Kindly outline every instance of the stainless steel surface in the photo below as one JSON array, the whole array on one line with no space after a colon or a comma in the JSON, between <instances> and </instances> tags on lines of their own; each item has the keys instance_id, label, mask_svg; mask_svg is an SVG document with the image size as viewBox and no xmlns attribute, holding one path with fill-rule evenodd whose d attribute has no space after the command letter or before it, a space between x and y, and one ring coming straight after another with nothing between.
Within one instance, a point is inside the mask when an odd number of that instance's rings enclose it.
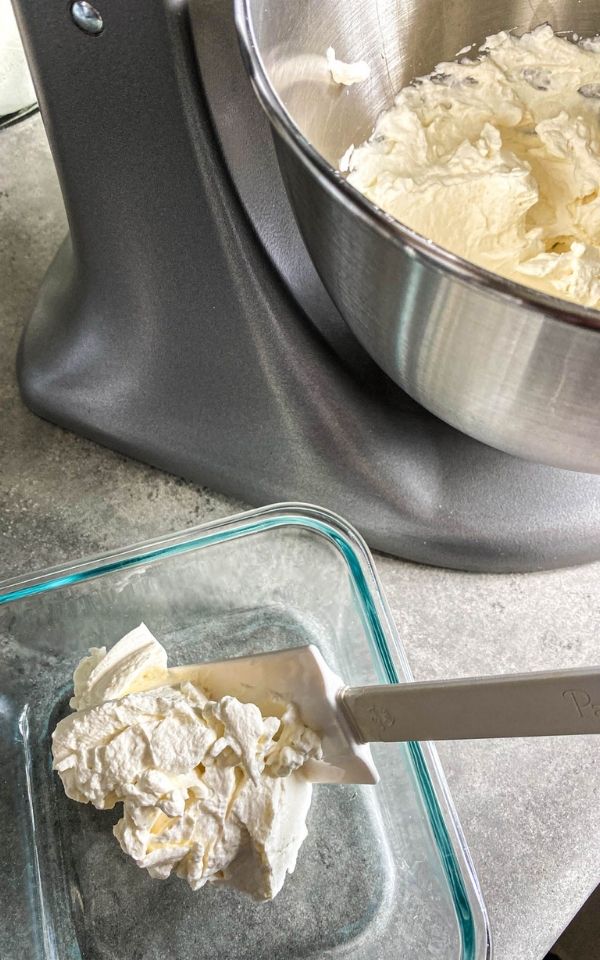
<instances>
[{"instance_id":1,"label":"stainless steel surface","mask_svg":"<svg viewBox=\"0 0 600 960\"><path fill-rule=\"evenodd\" d=\"M301 5L284 0L235 0L236 16L246 61L257 93L273 125L280 164L304 239L323 281L352 330L385 371L424 406L463 431L498 448L537 461L588 472L600 472L600 315L500 278L446 252L381 212L344 181L333 168L348 146L368 136L378 113L392 102L394 92L413 77L428 71L466 45L502 29L525 30L548 20L556 30L592 35L600 29L600 7L592 0L577 2L501 3L484 0L449 5L441 0L305 0ZM324 54L330 44L342 60L366 59L373 67L370 80L346 89L331 83Z\"/></svg>"},{"instance_id":2,"label":"stainless steel surface","mask_svg":"<svg viewBox=\"0 0 600 960\"><path fill-rule=\"evenodd\" d=\"M0 118L0 130L1 130L14 125L19 122L26 119L39 111L39 106L35 103L16 112Z\"/></svg>"},{"instance_id":3,"label":"stainless steel surface","mask_svg":"<svg viewBox=\"0 0 600 960\"><path fill-rule=\"evenodd\" d=\"M104 25L103 19L98 10L85 0L75 0L71 6L71 16L75 24L83 31L91 35L97 35L102 32Z\"/></svg>"}]
</instances>

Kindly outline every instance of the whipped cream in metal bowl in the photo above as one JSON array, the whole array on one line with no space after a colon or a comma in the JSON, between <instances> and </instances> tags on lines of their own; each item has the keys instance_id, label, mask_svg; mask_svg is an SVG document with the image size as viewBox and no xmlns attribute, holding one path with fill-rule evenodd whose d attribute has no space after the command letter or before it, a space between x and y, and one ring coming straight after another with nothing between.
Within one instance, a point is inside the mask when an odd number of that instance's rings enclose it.
<instances>
[{"instance_id":1,"label":"whipped cream in metal bowl","mask_svg":"<svg viewBox=\"0 0 600 960\"><path fill-rule=\"evenodd\" d=\"M596 308L600 307L600 38L582 40L559 38L547 23L518 38L507 31L489 37L476 53L465 58L463 49L455 61L439 64L430 75L418 78L398 93L393 107L380 116L370 138L358 148L349 147L338 165L351 184L387 213L429 239L484 268L547 293Z\"/></svg>"},{"instance_id":2,"label":"whipped cream in metal bowl","mask_svg":"<svg viewBox=\"0 0 600 960\"><path fill-rule=\"evenodd\" d=\"M154 878L167 878L173 871L196 890L208 882L230 885L260 901L274 898L295 866L299 849L307 834L306 823L313 787L301 772L305 761L322 757L319 736L302 724L294 704L286 704L280 717L264 716L258 706L227 696L213 700L178 668L176 678L168 671L166 652L143 623L108 650L94 647L74 671L73 713L58 723L52 737L53 764L69 798L107 810L122 802L124 814L112 830L125 853Z\"/></svg>"}]
</instances>

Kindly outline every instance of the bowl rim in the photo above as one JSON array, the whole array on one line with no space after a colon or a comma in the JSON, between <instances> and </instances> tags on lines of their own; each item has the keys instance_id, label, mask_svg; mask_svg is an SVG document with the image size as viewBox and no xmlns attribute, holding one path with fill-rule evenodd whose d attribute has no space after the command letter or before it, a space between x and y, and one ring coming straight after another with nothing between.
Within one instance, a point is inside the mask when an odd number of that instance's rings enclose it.
<instances>
[{"instance_id":1,"label":"bowl rim","mask_svg":"<svg viewBox=\"0 0 600 960\"><path fill-rule=\"evenodd\" d=\"M590 308L534 289L503 277L449 251L403 224L377 206L354 187L334 168L300 131L270 82L255 35L249 0L234 0L234 17L244 63L258 99L276 132L302 161L308 164L311 171L325 188L337 195L338 200L362 221L405 253L484 293L490 293L514 304L541 313L546 318L574 327L581 327L590 331L600 331L600 309Z\"/></svg>"}]
</instances>

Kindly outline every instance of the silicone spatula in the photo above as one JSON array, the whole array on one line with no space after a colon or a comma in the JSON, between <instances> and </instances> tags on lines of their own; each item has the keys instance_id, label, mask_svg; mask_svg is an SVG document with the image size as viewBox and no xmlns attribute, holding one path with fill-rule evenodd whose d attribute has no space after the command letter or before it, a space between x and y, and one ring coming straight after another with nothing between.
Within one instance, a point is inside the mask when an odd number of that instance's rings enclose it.
<instances>
[{"instance_id":1,"label":"silicone spatula","mask_svg":"<svg viewBox=\"0 0 600 960\"><path fill-rule=\"evenodd\" d=\"M377 783L378 775L367 744L377 742L495 738L600 733L600 667L522 674L351 687L330 669L315 645L308 646L168 670L170 684L190 679L216 699L229 694L245 702L256 702L263 711L276 715L290 702L297 703L303 722L322 736L323 761L310 761L302 768L313 782Z\"/></svg>"}]
</instances>

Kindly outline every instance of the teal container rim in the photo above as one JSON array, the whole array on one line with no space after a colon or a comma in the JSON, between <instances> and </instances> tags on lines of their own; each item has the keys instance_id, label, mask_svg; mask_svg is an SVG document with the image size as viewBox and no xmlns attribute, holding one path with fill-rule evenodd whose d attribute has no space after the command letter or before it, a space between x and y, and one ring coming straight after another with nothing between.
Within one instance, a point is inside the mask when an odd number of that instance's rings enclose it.
<instances>
[{"instance_id":1,"label":"teal container rim","mask_svg":"<svg viewBox=\"0 0 600 960\"><path fill-rule=\"evenodd\" d=\"M407 679L413 680L412 672L398 637L369 548L359 532L335 513L313 505L293 502L276 504L202 524L80 561L68 563L0 581L0 606L109 574L283 526L301 526L328 539L340 552L353 578L365 623L382 663L387 683L400 683L390 650L391 644ZM453 902L461 943L461 960L492 960L491 934L487 912L477 876L435 747L429 743L412 742L407 745L416 783L420 793Z\"/></svg>"}]
</instances>

